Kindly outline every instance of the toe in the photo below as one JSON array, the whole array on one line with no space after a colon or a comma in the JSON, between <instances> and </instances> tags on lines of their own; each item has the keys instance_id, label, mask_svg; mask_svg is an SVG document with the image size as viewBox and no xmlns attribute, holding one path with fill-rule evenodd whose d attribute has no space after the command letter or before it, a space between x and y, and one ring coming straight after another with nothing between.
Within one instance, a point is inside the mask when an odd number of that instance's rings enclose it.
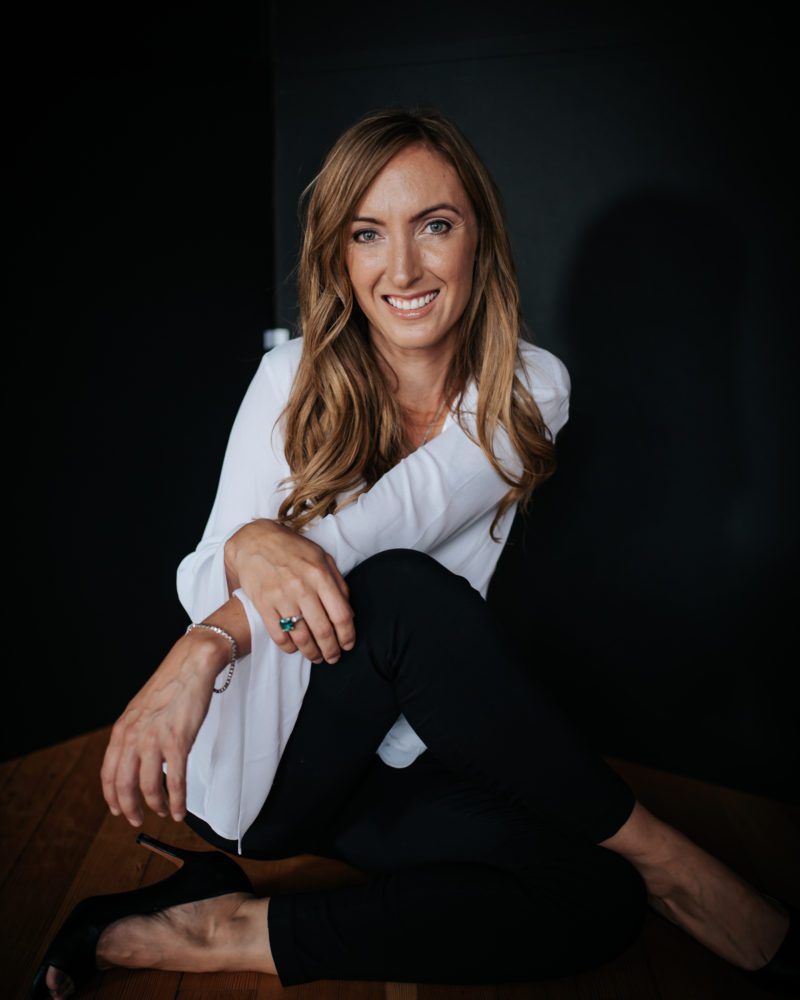
<instances>
[{"instance_id":1,"label":"toe","mask_svg":"<svg viewBox=\"0 0 800 1000\"><path fill-rule=\"evenodd\" d=\"M74 993L74 985L70 977L61 970L54 966L50 966L47 972L46 979L46 984L54 1000L63 1000Z\"/></svg>"}]
</instances>

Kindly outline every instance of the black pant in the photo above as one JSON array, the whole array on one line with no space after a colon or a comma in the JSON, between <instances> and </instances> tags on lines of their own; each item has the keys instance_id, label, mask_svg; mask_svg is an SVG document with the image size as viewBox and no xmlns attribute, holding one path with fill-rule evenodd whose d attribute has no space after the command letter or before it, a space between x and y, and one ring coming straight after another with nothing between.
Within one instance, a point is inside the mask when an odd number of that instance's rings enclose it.
<instances>
[{"instance_id":1,"label":"black pant","mask_svg":"<svg viewBox=\"0 0 800 1000\"><path fill-rule=\"evenodd\" d=\"M367 884L271 897L268 935L280 982L285 986L322 979L396 981L455 984L524 981L568 975L598 966L624 952L640 934L646 911L646 889L636 869L620 855L597 845L622 827L636 803L631 790L589 745L539 688L529 668L514 655L480 593L424 552L393 548L365 560L347 575L357 635L356 645L335 664L312 665L309 687L265 804L241 843L245 857L272 859L307 853L340 858L372 876ZM374 752L401 711L428 748L409 768L389 768ZM202 820L188 814L187 824L212 844L235 854L236 843L217 836ZM536 657L535 620L531 623L531 650Z\"/></svg>"}]
</instances>

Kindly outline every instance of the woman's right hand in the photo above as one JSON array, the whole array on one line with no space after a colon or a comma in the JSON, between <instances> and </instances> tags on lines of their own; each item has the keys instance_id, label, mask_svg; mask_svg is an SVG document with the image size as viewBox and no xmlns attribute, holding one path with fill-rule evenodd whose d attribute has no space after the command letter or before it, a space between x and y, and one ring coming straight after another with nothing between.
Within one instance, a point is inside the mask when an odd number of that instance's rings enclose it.
<instances>
[{"instance_id":1,"label":"woman's right hand","mask_svg":"<svg viewBox=\"0 0 800 1000\"><path fill-rule=\"evenodd\" d=\"M271 638L285 652L301 651L305 657L316 663L324 658L329 664L338 660L342 648L350 650L355 642L354 615L349 603L349 589L331 556L317 544L276 521L263 518L249 522L228 539L225 545L225 563L230 593L241 587L260 614ZM304 616L289 634L280 628L279 617Z\"/></svg>"}]
</instances>

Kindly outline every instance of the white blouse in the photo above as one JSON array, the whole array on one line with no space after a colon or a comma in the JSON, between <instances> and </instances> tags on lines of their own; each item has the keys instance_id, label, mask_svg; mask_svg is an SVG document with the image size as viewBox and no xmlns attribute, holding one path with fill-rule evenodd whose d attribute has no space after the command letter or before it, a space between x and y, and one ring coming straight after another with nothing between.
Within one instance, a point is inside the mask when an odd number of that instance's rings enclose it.
<instances>
[{"instance_id":1,"label":"white blouse","mask_svg":"<svg viewBox=\"0 0 800 1000\"><path fill-rule=\"evenodd\" d=\"M352 504L307 526L302 533L330 553L343 576L371 554L396 547L426 551L454 573L465 577L484 598L518 506L513 504L496 525L497 543L490 538L489 529L498 505L509 488L488 461L481 448L468 438L450 411L441 433L399 462ZM312 665L299 650L286 654L273 642L252 602L240 588L233 594L243 602L251 632L252 651L240 660L226 693L214 696L187 760L187 809L226 839L237 840L240 855L242 838L262 808L302 704ZM275 347L264 356L246 392L231 430L215 501L200 544L180 562L177 573L178 597L193 622L201 621L230 599L224 564L224 542L252 518L275 518L289 485L278 491L277 482L291 473L283 453L283 421L272 429L288 398L304 345L302 336ZM527 383L554 438L568 419L570 380L564 364L547 350L520 342L526 370L517 372ZM385 764L406 767L426 748L402 714L376 750ZM522 466L502 427L495 437L493 450L501 465L517 477ZM473 380L465 390L462 411L466 425L475 434L477 390Z\"/></svg>"}]
</instances>

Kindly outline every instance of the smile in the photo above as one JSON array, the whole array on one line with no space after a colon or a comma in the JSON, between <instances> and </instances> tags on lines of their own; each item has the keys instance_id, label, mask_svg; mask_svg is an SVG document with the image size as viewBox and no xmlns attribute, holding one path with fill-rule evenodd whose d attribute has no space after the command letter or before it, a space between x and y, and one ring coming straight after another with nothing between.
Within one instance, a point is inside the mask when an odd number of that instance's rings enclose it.
<instances>
[{"instance_id":1,"label":"smile","mask_svg":"<svg viewBox=\"0 0 800 1000\"><path fill-rule=\"evenodd\" d=\"M408 316L408 318L415 318L426 313L430 310L432 304L439 294L439 289L417 297L409 298L404 298L393 296L383 296L384 300L395 314L400 314Z\"/></svg>"}]
</instances>

